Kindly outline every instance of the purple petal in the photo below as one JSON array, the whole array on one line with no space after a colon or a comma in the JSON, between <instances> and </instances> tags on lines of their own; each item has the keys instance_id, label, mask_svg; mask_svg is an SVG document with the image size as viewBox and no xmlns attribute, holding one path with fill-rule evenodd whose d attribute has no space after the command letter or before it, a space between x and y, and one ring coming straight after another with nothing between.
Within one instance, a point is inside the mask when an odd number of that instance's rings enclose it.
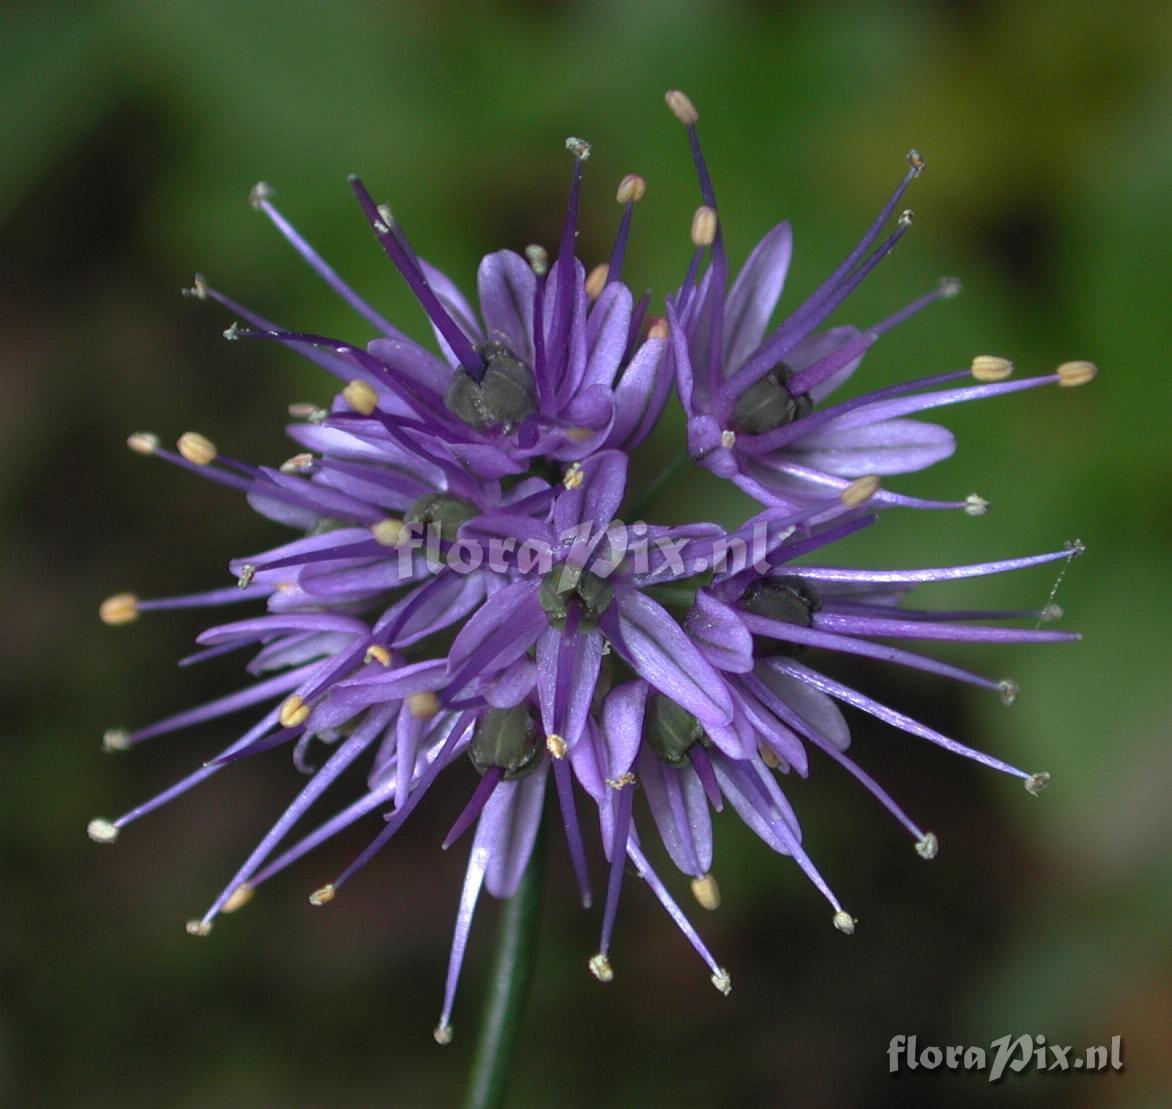
<instances>
[{"instance_id":1,"label":"purple petal","mask_svg":"<svg viewBox=\"0 0 1172 1109\"><path fill-rule=\"evenodd\" d=\"M753 250L739 274L729 295L725 311L725 358L726 374L736 371L761 344L769 321L783 289L792 253L792 230L789 222L783 222L768 232Z\"/></svg>"},{"instance_id":2,"label":"purple petal","mask_svg":"<svg viewBox=\"0 0 1172 1109\"><path fill-rule=\"evenodd\" d=\"M759 666L754 676L783 703L804 720L823 738L841 751L845 751L852 743L849 727L841 712L831 698L821 691L781 670L769 665Z\"/></svg>"},{"instance_id":3,"label":"purple petal","mask_svg":"<svg viewBox=\"0 0 1172 1109\"><path fill-rule=\"evenodd\" d=\"M851 478L866 474L889 475L922 470L951 455L955 449L955 439L949 430L941 426L908 419L891 419L867 426L838 429L830 424L791 445L786 452L795 455L802 464L839 476Z\"/></svg>"},{"instance_id":4,"label":"purple petal","mask_svg":"<svg viewBox=\"0 0 1172 1109\"><path fill-rule=\"evenodd\" d=\"M806 339L787 356L786 363L797 373L859 338L862 333L854 326L847 325L829 329ZM821 402L848 381L861 363L863 355L859 356L810 389L810 395L815 402Z\"/></svg>"},{"instance_id":5,"label":"purple petal","mask_svg":"<svg viewBox=\"0 0 1172 1109\"><path fill-rule=\"evenodd\" d=\"M533 341L533 314L536 278L527 261L512 251L502 250L484 257L478 270L478 292L489 340L502 342L514 353L531 366L534 360Z\"/></svg>"},{"instance_id":6,"label":"purple petal","mask_svg":"<svg viewBox=\"0 0 1172 1109\"><path fill-rule=\"evenodd\" d=\"M419 259L419 265L427 282L444 308L467 338L474 344L482 338L476 314L456 285L442 272L422 259ZM438 344L444 356L453 368L459 366L459 360L439 329L433 323L432 327Z\"/></svg>"},{"instance_id":7,"label":"purple petal","mask_svg":"<svg viewBox=\"0 0 1172 1109\"><path fill-rule=\"evenodd\" d=\"M473 661L482 663L482 674L494 674L525 653L548 622L538 600L538 584L529 580L508 585L495 594L463 627L453 643L448 656L448 672L454 675L464 670ZM475 674L469 673L465 680L470 680Z\"/></svg>"},{"instance_id":8,"label":"purple petal","mask_svg":"<svg viewBox=\"0 0 1172 1109\"><path fill-rule=\"evenodd\" d=\"M675 865L684 873L699 877L709 870L712 858L712 831L707 799L698 776L690 766L674 767L663 762L649 747L644 747L639 759L639 778L661 838Z\"/></svg>"},{"instance_id":9,"label":"purple petal","mask_svg":"<svg viewBox=\"0 0 1172 1109\"><path fill-rule=\"evenodd\" d=\"M724 604L702 589L697 593L695 602L685 622L685 629L709 662L721 670L746 674L753 669L753 653L752 638L732 606Z\"/></svg>"},{"instance_id":10,"label":"purple petal","mask_svg":"<svg viewBox=\"0 0 1172 1109\"><path fill-rule=\"evenodd\" d=\"M582 384L586 387L597 384L608 387L612 385L626 348L632 307L632 296L627 287L617 282L606 286L590 313L587 327L588 357Z\"/></svg>"},{"instance_id":11,"label":"purple petal","mask_svg":"<svg viewBox=\"0 0 1172 1109\"><path fill-rule=\"evenodd\" d=\"M618 596L618 641L615 645L627 662L650 684L697 717L701 724L727 724L732 718L732 704L723 680L703 657L667 610L648 597L632 590L622 590Z\"/></svg>"},{"instance_id":12,"label":"purple petal","mask_svg":"<svg viewBox=\"0 0 1172 1109\"><path fill-rule=\"evenodd\" d=\"M373 340L367 344L367 350L396 374L428 389L442 397L451 381L452 369L432 353L410 342L386 338Z\"/></svg>"},{"instance_id":13,"label":"purple petal","mask_svg":"<svg viewBox=\"0 0 1172 1109\"><path fill-rule=\"evenodd\" d=\"M515 894L532 852L543 809L548 762L542 759L536 770L522 779L500 783L481 815L481 827L488 823L494 827L490 837L485 835L490 847L486 877L486 889L497 898L509 898Z\"/></svg>"},{"instance_id":14,"label":"purple petal","mask_svg":"<svg viewBox=\"0 0 1172 1109\"><path fill-rule=\"evenodd\" d=\"M607 776L616 779L629 772L637 755L642 739L644 716L648 691L646 682L634 681L615 687L605 699L602 714L602 732L607 753Z\"/></svg>"}]
</instances>

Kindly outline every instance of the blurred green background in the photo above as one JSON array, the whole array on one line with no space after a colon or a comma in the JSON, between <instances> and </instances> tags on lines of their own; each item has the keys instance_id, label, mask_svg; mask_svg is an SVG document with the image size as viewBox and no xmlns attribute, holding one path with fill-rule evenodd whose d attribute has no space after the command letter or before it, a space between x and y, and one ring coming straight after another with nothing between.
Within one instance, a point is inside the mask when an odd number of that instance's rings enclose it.
<instances>
[{"instance_id":1,"label":"blurred green background","mask_svg":"<svg viewBox=\"0 0 1172 1109\"><path fill-rule=\"evenodd\" d=\"M976 352L1010 355L1025 373L1088 357L1104 369L1091 389L1035 392L942 414L962 442L956 458L897 487L926 495L984 494L994 506L985 519L892 512L841 556L881 564L947 564L1087 543L1056 598L1086 642L1071 646L953 651L950 657L1022 683L1018 705L861 665L830 669L940 728L1055 779L1045 795L859 719L856 754L943 844L929 865L871 799L824 761L788 788L813 855L861 924L848 941L793 865L773 857L731 818L719 819L716 867L725 905L699 923L737 986L726 1001L644 888L627 884L615 950L616 982L603 989L585 971L599 919L574 909L563 848L555 841L537 980L513 1091L522 1106L1025 1105L1140 1106L1169 1103L1170 968L1167 429L1172 168L1172 28L1163 5L1138 2L672 3L13 3L0 11L0 501L5 592L0 853L0 1103L4 1106L443 1106L456 1101L469 1061L497 906L483 905L447 1050L431 1042L464 858L436 850L470 783L454 781L423 806L410 829L325 912L310 911L304 896L367 841L364 827L284 875L204 942L183 934L299 784L285 752L250 761L132 828L113 852L85 840L86 820L130 808L226 743L229 724L165 738L122 757L98 749L104 727L144 722L235 687L236 661L176 671L202 616L182 613L115 630L97 623L98 601L120 588L155 596L221 584L226 560L282 538L230 493L128 454L126 432L203 430L229 453L267 462L285 458L284 405L329 397L329 382L279 349L222 342L223 312L177 296L196 269L259 312L302 329L369 338L246 201L255 179L272 182L283 210L390 317L424 338L423 318L374 244L344 182L355 169L394 206L417 248L470 289L480 254L557 238L569 174L565 135L592 140L579 253L603 261L617 217L613 186L630 170L646 176L627 275L662 294L680 279L696 193L683 134L661 103L664 88L681 86L695 98L734 261L781 217L796 227L791 306L851 247L918 145L929 165L912 194L917 226L841 318L867 324L956 272L967 292L900 329L869 354L862 380L878 384L965 365ZM1124 1037L1124 1074L1012 1076L994 1088L980 1074L887 1074L888 1038L915 1032L922 1044L979 1043L1023 1031L1078 1046ZM1048 568L933 594L930 603L1044 604L1056 575ZM715 482L699 479L663 510L732 520L741 510ZM647 474L671 451L668 433L637 460Z\"/></svg>"}]
</instances>

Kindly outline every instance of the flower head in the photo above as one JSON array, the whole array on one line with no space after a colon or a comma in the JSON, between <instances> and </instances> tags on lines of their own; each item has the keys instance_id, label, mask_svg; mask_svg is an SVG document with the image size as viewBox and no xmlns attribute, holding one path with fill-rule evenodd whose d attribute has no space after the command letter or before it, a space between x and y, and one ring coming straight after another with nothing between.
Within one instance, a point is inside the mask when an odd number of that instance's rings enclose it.
<instances>
[{"instance_id":1,"label":"flower head","mask_svg":"<svg viewBox=\"0 0 1172 1109\"><path fill-rule=\"evenodd\" d=\"M792 858L830 903L834 927L849 935L856 926L815 866L778 775L805 778L811 749L843 767L907 828L924 859L939 846L847 752L851 736L841 705L1023 780L1035 794L1049 779L975 750L825 674L837 652L917 669L1015 698L1018 688L885 641L1058 642L1077 635L1004 623L1056 612L909 609L903 602L919 586L1071 559L1080 546L1037 556L923 570L867 570L822 563L823 552L876 520L875 508L892 504L938 505L886 492L878 476L925 467L953 449L949 432L903 418L925 408L1045 383L1080 384L1095 375L1090 363L1067 363L1051 376L1011 384L1006 360L982 355L970 369L817 409L878 336L952 287L944 287L870 330L817 329L898 240L908 221L871 250L923 162L917 157L873 228L825 285L773 332L766 331L789 265L789 226L768 233L728 292L719 212L696 132L697 110L676 91L667 103L688 130L704 200L692 223L696 252L681 288L667 300L668 320L650 319L620 280L632 216L646 183L630 174L617 187L622 214L610 263L587 273L573 252L586 143L567 142L574 161L568 210L554 262L540 247L489 254L478 269L479 314L448 279L416 255L395 217L355 179L351 184L378 241L416 296L435 330L438 354L411 341L360 298L282 216L264 185L251 198L314 270L379 333L364 345L281 329L196 278L192 294L219 302L240 318L225 334L277 341L314 361L342 383L328 406L292 405L289 432L299 451L275 467L238 461L201 433L185 432L170 451L150 432L130 435L129 447L244 494L255 511L297 532L293 540L229 563L233 585L161 600L116 593L99 607L104 622L122 626L155 609L248 604L260 610L206 629L183 666L246 648L251 685L143 728L107 730L102 743L110 752L246 710L256 716L221 752L174 786L115 819L90 822L90 839L110 845L126 827L234 762L287 746L307 782L188 932L207 936L219 914L238 911L264 882L339 832L377 812L384 818L364 850L308 898L323 907L398 834L419 804L456 804L443 850L472 837L436 1040L446 1044L467 941L480 892L511 898L528 864L549 793L553 793L584 906L592 902L581 804L596 813L608 874L598 950L588 967L601 982L614 978L611 948L627 860L707 964L715 988L727 994L732 984L645 853L639 792L668 854L706 911L720 905L711 814L727 805L774 851ZM761 510L735 530L702 520L667 528L631 516L627 461L661 414L674 377L687 417L690 456L759 498ZM347 768L366 765L366 788L309 831L294 831ZM936 389L972 375L977 384Z\"/></svg>"}]
</instances>

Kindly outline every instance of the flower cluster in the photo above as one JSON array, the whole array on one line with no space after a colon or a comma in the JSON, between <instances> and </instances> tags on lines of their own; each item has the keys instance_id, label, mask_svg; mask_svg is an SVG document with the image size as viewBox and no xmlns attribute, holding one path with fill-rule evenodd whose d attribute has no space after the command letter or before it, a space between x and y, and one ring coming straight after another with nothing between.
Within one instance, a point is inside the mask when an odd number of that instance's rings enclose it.
<instances>
[{"instance_id":1,"label":"flower cluster","mask_svg":"<svg viewBox=\"0 0 1172 1109\"><path fill-rule=\"evenodd\" d=\"M693 927L644 851L650 824L704 909L719 905L710 814L728 805L775 852L792 857L830 904L834 926L848 935L856 926L810 859L778 775L806 776L811 748L844 767L908 830L921 857L933 858L938 845L850 755L844 704L946 749L1017 777L1035 794L1049 779L973 749L823 673L833 651L865 657L989 689L1011 703L1017 689L889 641L1054 642L1078 637L1039 626L1061 614L1053 603L1038 612L917 609L904 603L915 586L1069 560L1081 545L1029 557L926 569L856 569L823 563L822 554L893 507L985 511L981 497L932 502L880 488L879 478L921 469L952 453L948 430L907 418L922 410L1049 384L1078 386L1096 375L1090 362L1065 363L1053 374L1015 381L1007 359L979 355L968 368L833 401L879 336L959 286L952 280L868 330L825 323L907 231L912 213L895 213L924 162L912 151L907 172L859 244L816 291L771 329L792 252L788 223L767 232L730 284L718 206L688 97L671 91L666 103L687 131L700 185L690 265L659 319L622 281L628 233L646 182L630 174L617 187L622 216L609 262L588 272L573 254L587 143L568 139L573 166L568 209L555 259L539 246L487 255L477 273L478 308L414 250L396 219L356 178L350 183L377 240L422 306L435 332L436 351L414 343L353 291L280 213L263 184L250 198L297 252L377 333L365 346L279 328L197 278L190 294L223 304L236 318L225 337L277 341L310 359L343 383L327 408L296 404L289 433L301 450L276 468L228 458L205 436L188 431L170 452L149 432L131 435L129 447L244 493L254 510L298 532L290 542L229 563L235 584L195 595L149 600L119 593L100 606L106 624L127 624L145 611L254 603L263 608L205 630L187 665L246 647L252 682L239 691L136 731L108 730L103 744L112 751L249 709L260 715L217 756L169 789L112 821L92 820L90 838L112 844L124 828L236 761L287 745L307 782L189 932L206 936L218 914L238 910L264 881L371 812L383 817L367 848L309 900L323 906L400 830L419 804L450 805L452 793L431 788L441 777L467 792L442 846L472 836L437 1039L446 1043L464 950L481 888L503 899L516 892L552 792L584 905L590 905L589 842L595 834L609 867L598 949L588 963L598 980L612 979L611 940L628 860L728 993L732 980ZM729 480L758 502L758 512L734 531L706 522L666 528L639 519L649 500L628 490L628 460L658 422L674 389L687 419L685 459ZM366 763L366 791L297 837L292 833L349 766Z\"/></svg>"}]
</instances>

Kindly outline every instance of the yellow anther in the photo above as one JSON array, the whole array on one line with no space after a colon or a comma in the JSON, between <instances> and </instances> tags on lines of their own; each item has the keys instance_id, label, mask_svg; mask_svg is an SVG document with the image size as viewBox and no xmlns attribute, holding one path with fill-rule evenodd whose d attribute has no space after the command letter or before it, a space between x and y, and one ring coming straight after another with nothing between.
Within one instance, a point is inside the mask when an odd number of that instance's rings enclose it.
<instances>
[{"instance_id":1,"label":"yellow anther","mask_svg":"<svg viewBox=\"0 0 1172 1109\"><path fill-rule=\"evenodd\" d=\"M287 698L281 706L278 718L282 727L289 728L297 727L304 723L310 715L312 710L310 705L299 696L295 694Z\"/></svg>"},{"instance_id":2,"label":"yellow anther","mask_svg":"<svg viewBox=\"0 0 1172 1109\"><path fill-rule=\"evenodd\" d=\"M210 935L213 927L212 922L203 920L190 920L186 922L185 929L187 934L198 937L205 937Z\"/></svg>"},{"instance_id":3,"label":"yellow anther","mask_svg":"<svg viewBox=\"0 0 1172 1109\"><path fill-rule=\"evenodd\" d=\"M360 379L354 379L347 384L342 391L343 398L350 409L358 414L369 416L375 411L378 403L378 395L375 389L368 383Z\"/></svg>"},{"instance_id":4,"label":"yellow anther","mask_svg":"<svg viewBox=\"0 0 1172 1109\"><path fill-rule=\"evenodd\" d=\"M216 458L217 449L214 443L206 437L199 433L189 431L180 436L177 442L177 448L181 456L187 461L198 466L205 466L209 464Z\"/></svg>"},{"instance_id":5,"label":"yellow anther","mask_svg":"<svg viewBox=\"0 0 1172 1109\"><path fill-rule=\"evenodd\" d=\"M439 713L441 706L439 699L434 692L425 691L408 695L405 700L406 705L408 710L415 719L426 720L433 718Z\"/></svg>"},{"instance_id":6,"label":"yellow anther","mask_svg":"<svg viewBox=\"0 0 1172 1109\"><path fill-rule=\"evenodd\" d=\"M641 201L646 191L646 183L644 178L635 174L628 174L622 178L617 189L616 198L618 203L623 204Z\"/></svg>"},{"instance_id":7,"label":"yellow anther","mask_svg":"<svg viewBox=\"0 0 1172 1109\"><path fill-rule=\"evenodd\" d=\"M90 821L87 827L87 835L93 842L105 845L110 845L116 842L120 830L110 821L99 818Z\"/></svg>"},{"instance_id":8,"label":"yellow anther","mask_svg":"<svg viewBox=\"0 0 1172 1109\"><path fill-rule=\"evenodd\" d=\"M609 273L609 265L604 263L596 266L591 270L585 281L584 290L589 299L596 300L601 294L605 287Z\"/></svg>"},{"instance_id":9,"label":"yellow anther","mask_svg":"<svg viewBox=\"0 0 1172 1109\"><path fill-rule=\"evenodd\" d=\"M370 529L372 536L378 544L387 547L394 547L398 545L403 536L405 528L402 520L395 518L386 518L372 525Z\"/></svg>"},{"instance_id":10,"label":"yellow anther","mask_svg":"<svg viewBox=\"0 0 1172 1109\"><path fill-rule=\"evenodd\" d=\"M715 209L706 205L702 205L694 211L691 227L691 238L694 245L698 247L710 246L715 239L718 223L718 217Z\"/></svg>"},{"instance_id":11,"label":"yellow anther","mask_svg":"<svg viewBox=\"0 0 1172 1109\"><path fill-rule=\"evenodd\" d=\"M546 748L552 757L559 760L565 757L568 746L564 738L556 733L550 733L546 739Z\"/></svg>"},{"instance_id":12,"label":"yellow anther","mask_svg":"<svg viewBox=\"0 0 1172 1109\"><path fill-rule=\"evenodd\" d=\"M114 626L126 624L137 620L139 615L137 594L125 592L110 596L100 605L99 612L100 619L107 625Z\"/></svg>"},{"instance_id":13,"label":"yellow anther","mask_svg":"<svg viewBox=\"0 0 1172 1109\"><path fill-rule=\"evenodd\" d=\"M710 911L718 909L721 903L721 893L719 885L713 875L709 873L697 878L693 878L691 882L691 890L698 904L703 908Z\"/></svg>"},{"instance_id":14,"label":"yellow anther","mask_svg":"<svg viewBox=\"0 0 1172 1109\"><path fill-rule=\"evenodd\" d=\"M866 475L855 480L841 490L839 496L843 505L851 508L859 506L870 500L878 491L880 487L880 478L875 475Z\"/></svg>"},{"instance_id":15,"label":"yellow anther","mask_svg":"<svg viewBox=\"0 0 1172 1109\"><path fill-rule=\"evenodd\" d=\"M666 340L669 336L669 325L667 319L662 317L652 317L649 321L648 338L653 339Z\"/></svg>"},{"instance_id":16,"label":"yellow anther","mask_svg":"<svg viewBox=\"0 0 1172 1109\"><path fill-rule=\"evenodd\" d=\"M332 901L336 894L336 888L331 882L310 893L308 900L312 906L320 907Z\"/></svg>"},{"instance_id":17,"label":"yellow anther","mask_svg":"<svg viewBox=\"0 0 1172 1109\"><path fill-rule=\"evenodd\" d=\"M563 484L566 490L571 491L577 489L583 484L584 478L584 473L580 463L574 462L567 470L563 478Z\"/></svg>"},{"instance_id":18,"label":"yellow anther","mask_svg":"<svg viewBox=\"0 0 1172 1109\"><path fill-rule=\"evenodd\" d=\"M840 910L834 914L833 921L834 927L841 932L847 935L853 934L857 922L855 918L847 912Z\"/></svg>"},{"instance_id":19,"label":"yellow anther","mask_svg":"<svg viewBox=\"0 0 1172 1109\"><path fill-rule=\"evenodd\" d=\"M391 655L389 651L386 647L379 645L373 645L367 648L364 658L364 663L376 662L385 667L389 667L391 663Z\"/></svg>"},{"instance_id":20,"label":"yellow anther","mask_svg":"<svg viewBox=\"0 0 1172 1109\"><path fill-rule=\"evenodd\" d=\"M244 882L237 886L232 892L222 906L222 913L233 913L247 905L253 898L255 894L255 889L251 884Z\"/></svg>"},{"instance_id":21,"label":"yellow anther","mask_svg":"<svg viewBox=\"0 0 1172 1109\"><path fill-rule=\"evenodd\" d=\"M1004 380L1010 377L1014 371L1014 365L1012 361L1003 357L990 355L979 355L973 359L970 369L972 376L980 382L995 382Z\"/></svg>"},{"instance_id":22,"label":"yellow anther","mask_svg":"<svg viewBox=\"0 0 1172 1109\"><path fill-rule=\"evenodd\" d=\"M1063 387L1076 387L1093 381L1098 373L1098 368L1094 363L1087 361L1070 361L1058 366L1056 372L1060 380L1058 384Z\"/></svg>"},{"instance_id":23,"label":"yellow anther","mask_svg":"<svg viewBox=\"0 0 1172 1109\"><path fill-rule=\"evenodd\" d=\"M607 954L599 953L590 958L588 965L590 971L599 982L607 983L613 980L614 974L613 967Z\"/></svg>"}]
</instances>

